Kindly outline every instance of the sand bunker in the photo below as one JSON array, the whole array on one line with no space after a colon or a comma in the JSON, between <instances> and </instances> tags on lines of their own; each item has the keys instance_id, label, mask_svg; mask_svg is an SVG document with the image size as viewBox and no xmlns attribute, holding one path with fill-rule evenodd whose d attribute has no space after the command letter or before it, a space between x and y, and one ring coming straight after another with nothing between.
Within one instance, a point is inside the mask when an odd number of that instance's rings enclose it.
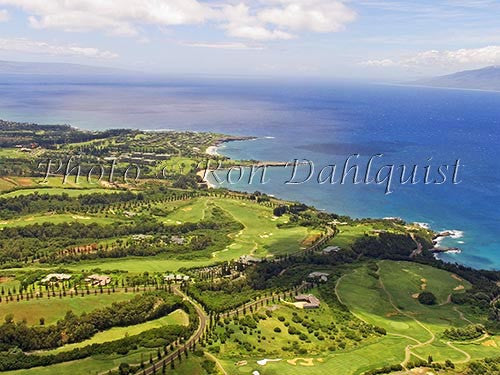
<instances>
[{"instance_id":1,"label":"sand bunker","mask_svg":"<svg viewBox=\"0 0 500 375\"><path fill-rule=\"evenodd\" d=\"M452 290L457 291L463 290L466 288L462 285L460 285L456 287Z\"/></svg>"},{"instance_id":2,"label":"sand bunker","mask_svg":"<svg viewBox=\"0 0 500 375\"><path fill-rule=\"evenodd\" d=\"M306 366L309 367L314 366L313 359L314 358L296 358L292 360L287 360L287 364L288 363L294 366L295 366L298 364L302 366ZM298 363L296 362L301 361Z\"/></svg>"},{"instance_id":3,"label":"sand bunker","mask_svg":"<svg viewBox=\"0 0 500 375\"><path fill-rule=\"evenodd\" d=\"M78 220L89 220L92 218L87 216L72 215L72 218Z\"/></svg>"},{"instance_id":4,"label":"sand bunker","mask_svg":"<svg viewBox=\"0 0 500 375\"><path fill-rule=\"evenodd\" d=\"M249 363L245 360L244 360L237 362L235 365L239 367L241 366L245 366Z\"/></svg>"},{"instance_id":5,"label":"sand bunker","mask_svg":"<svg viewBox=\"0 0 500 375\"><path fill-rule=\"evenodd\" d=\"M412 298L417 299L418 299L419 295L419 293L414 293L413 295L412 293Z\"/></svg>"},{"instance_id":6,"label":"sand bunker","mask_svg":"<svg viewBox=\"0 0 500 375\"><path fill-rule=\"evenodd\" d=\"M394 311L387 313L385 316L389 318L395 316L397 316L399 313L397 311ZM413 297L414 295L411 296L414 298L418 298L418 294L417 293L417 297Z\"/></svg>"},{"instance_id":7,"label":"sand bunker","mask_svg":"<svg viewBox=\"0 0 500 375\"><path fill-rule=\"evenodd\" d=\"M423 278L421 278L420 281L422 282L421 286L421 290L425 290L427 286L427 279Z\"/></svg>"},{"instance_id":8,"label":"sand bunker","mask_svg":"<svg viewBox=\"0 0 500 375\"><path fill-rule=\"evenodd\" d=\"M451 274L451 277L456 280L458 281L462 281L462 279L455 274Z\"/></svg>"},{"instance_id":9,"label":"sand bunker","mask_svg":"<svg viewBox=\"0 0 500 375\"><path fill-rule=\"evenodd\" d=\"M492 347L497 347L497 345L495 341L493 340L489 340L482 343L483 346Z\"/></svg>"}]
</instances>

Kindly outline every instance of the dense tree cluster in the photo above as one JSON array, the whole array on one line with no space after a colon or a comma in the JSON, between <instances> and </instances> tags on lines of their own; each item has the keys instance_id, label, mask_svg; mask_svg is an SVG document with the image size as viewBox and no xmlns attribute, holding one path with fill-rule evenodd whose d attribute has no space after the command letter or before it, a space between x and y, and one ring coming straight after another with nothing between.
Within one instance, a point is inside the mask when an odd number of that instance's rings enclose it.
<instances>
[{"instance_id":1,"label":"dense tree cluster","mask_svg":"<svg viewBox=\"0 0 500 375\"><path fill-rule=\"evenodd\" d=\"M56 348L69 343L79 342L91 337L96 333L117 326L126 326L141 323L164 316L173 311L184 306L180 297L158 292L148 292L129 301L115 303L107 308L96 310L90 313L77 316L69 310L65 317L54 325L37 327L30 327L24 322L14 322L11 317L7 317L5 323L0 326L0 349L19 348L24 351Z\"/></svg>"},{"instance_id":2,"label":"dense tree cluster","mask_svg":"<svg viewBox=\"0 0 500 375\"><path fill-rule=\"evenodd\" d=\"M434 305L437 303L437 299L435 295L432 292L428 291L422 291L418 296L418 300L421 304L428 305Z\"/></svg>"},{"instance_id":3,"label":"dense tree cluster","mask_svg":"<svg viewBox=\"0 0 500 375\"><path fill-rule=\"evenodd\" d=\"M454 341L466 341L475 339L481 337L485 332L485 327L479 324L472 324L465 327L461 327L457 328L453 327L449 328L444 331L444 335L448 338Z\"/></svg>"},{"instance_id":4,"label":"dense tree cluster","mask_svg":"<svg viewBox=\"0 0 500 375\"><path fill-rule=\"evenodd\" d=\"M48 366L59 363L82 359L94 355L103 354L108 355L116 353L121 355L125 355L130 351L142 347L162 347L170 344L176 341L181 337L188 337L193 333L193 328L176 325L169 325L163 327L146 331L138 335L130 336L117 340L100 344L95 344L55 354L46 355L26 354L19 350L12 350L9 352L0 353L0 371L5 371L30 368L42 366Z\"/></svg>"}]
</instances>

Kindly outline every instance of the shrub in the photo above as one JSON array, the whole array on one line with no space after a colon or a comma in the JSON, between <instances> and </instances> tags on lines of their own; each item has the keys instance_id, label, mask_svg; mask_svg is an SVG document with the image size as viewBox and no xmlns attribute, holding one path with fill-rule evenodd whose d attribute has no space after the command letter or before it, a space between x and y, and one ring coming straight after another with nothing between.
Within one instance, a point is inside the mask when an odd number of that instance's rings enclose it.
<instances>
[{"instance_id":1,"label":"shrub","mask_svg":"<svg viewBox=\"0 0 500 375\"><path fill-rule=\"evenodd\" d=\"M428 305L435 305L437 302L437 300L435 296L432 292L425 291L421 293L420 293L418 297L418 299L421 304Z\"/></svg>"}]
</instances>

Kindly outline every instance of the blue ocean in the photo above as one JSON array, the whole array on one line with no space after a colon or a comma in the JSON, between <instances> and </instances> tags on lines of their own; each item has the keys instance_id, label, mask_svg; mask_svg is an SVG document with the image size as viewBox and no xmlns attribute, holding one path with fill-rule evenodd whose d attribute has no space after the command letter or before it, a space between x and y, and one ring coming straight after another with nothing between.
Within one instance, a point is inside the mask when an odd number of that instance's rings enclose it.
<instances>
[{"instance_id":1,"label":"blue ocean","mask_svg":"<svg viewBox=\"0 0 500 375\"><path fill-rule=\"evenodd\" d=\"M225 143L217 151L232 158L273 161L310 160L316 169L308 183L285 184L291 177L291 168L277 167L268 170L266 185L244 179L237 183L224 185L233 189L263 192L287 199L301 201L327 211L359 217L400 217L408 221L423 223L436 230L453 230L453 236L445 239L441 245L460 248L462 252L440 255L443 259L479 268L500 269L500 93L370 84L355 82L244 80L193 78L178 79L150 78L121 79L97 77L66 78L31 76L0 77L0 119L45 123L65 123L86 129L125 128L213 131L235 135L256 136L254 140ZM394 177L390 195L386 193L387 184L353 184L353 169L344 183L318 183L318 173L324 166L336 165L338 177L349 155L359 155L349 161L359 167L359 180L364 180L367 160L374 155L372 176L384 166L394 166ZM427 166L430 183L399 184L400 165L407 165L409 172L416 164L418 179L423 180ZM445 183L438 184L438 166L447 165ZM296 181L308 174L301 166ZM460 165L455 176L453 167L458 161Z\"/></svg>"}]
</instances>

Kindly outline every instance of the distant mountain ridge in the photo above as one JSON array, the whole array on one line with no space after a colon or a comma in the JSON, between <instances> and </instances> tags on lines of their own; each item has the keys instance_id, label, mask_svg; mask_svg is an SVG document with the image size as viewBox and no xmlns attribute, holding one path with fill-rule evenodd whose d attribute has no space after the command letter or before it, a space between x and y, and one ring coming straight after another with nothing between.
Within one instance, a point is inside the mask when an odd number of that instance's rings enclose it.
<instances>
[{"instance_id":1,"label":"distant mountain ridge","mask_svg":"<svg viewBox=\"0 0 500 375\"><path fill-rule=\"evenodd\" d=\"M0 59L0 74L4 74L49 75L111 75L128 74L132 72L130 71L122 69L105 67L66 63L55 63L33 62L4 61Z\"/></svg>"},{"instance_id":2,"label":"distant mountain ridge","mask_svg":"<svg viewBox=\"0 0 500 375\"><path fill-rule=\"evenodd\" d=\"M500 91L500 66L491 66L480 69L463 71L443 76L419 80L411 83L420 85L436 87L461 88L466 89L475 89Z\"/></svg>"}]
</instances>

